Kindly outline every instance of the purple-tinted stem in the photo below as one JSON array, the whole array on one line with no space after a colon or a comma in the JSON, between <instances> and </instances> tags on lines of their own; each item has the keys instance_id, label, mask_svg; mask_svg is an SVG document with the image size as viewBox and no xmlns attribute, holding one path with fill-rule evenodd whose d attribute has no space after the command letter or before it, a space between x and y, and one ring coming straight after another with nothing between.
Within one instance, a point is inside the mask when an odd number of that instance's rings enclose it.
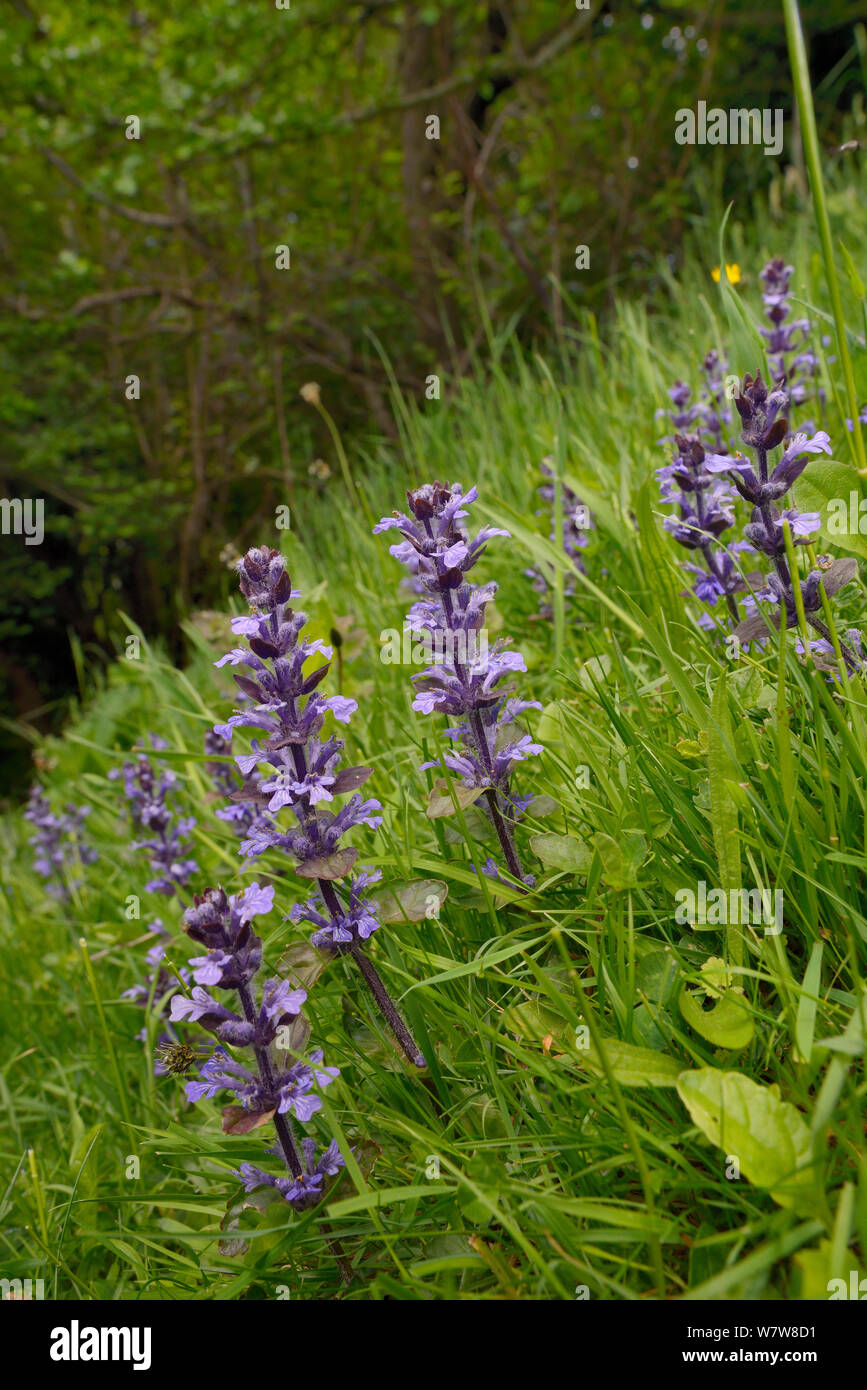
<instances>
[{"instance_id":1,"label":"purple-tinted stem","mask_svg":"<svg viewBox=\"0 0 867 1390\"><path fill-rule=\"evenodd\" d=\"M364 952L358 943L354 943L349 950L382 1014L408 1059L413 1065L420 1068L425 1066L425 1059L401 1017L389 995L372 961Z\"/></svg>"},{"instance_id":2,"label":"purple-tinted stem","mask_svg":"<svg viewBox=\"0 0 867 1390\"><path fill-rule=\"evenodd\" d=\"M281 1150L288 1170L296 1178L302 1175L303 1168L294 1141L290 1124L285 1115L275 1112L273 1119ZM267 1048L254 1046L254 1052L261 1079L269 1094L275 1091L275 1080ZM252 1024L256 1024L257 1014L251 992L248 985L240 985L238 989L239 998L246 1020Z\"/></svg>"},{"instance_id":3,"label":"purple-tinted stem","mask_svg":"<svg viewBox=\"0 0 867 1390\"><path fill-rule=\"evenodd\" d=\"M493 822L509 869L524 890L524 875L516 849L500 807L498 791L493 786L486 792ZM469 715L469 725L481 760L488 774L493 778L493 764L482 720L477 710L470 710ZM441 595L443 607L449 628L454 631L452 620L453 614L450 595L444 589ZM454 666L459 679L469 688L462 666L455 657ZM428 522L427 527L430 534L431 529Z\"/></svg>"},{"instance_id":4,"label":"purple-tinted stem","mask_svg":"<svg viewBox=\"0 0 867 1390\"><path fill-rule=\"evenodd\" d=\"M346 954L352 955L380 1011L410 1063L417 1067L424 1067L426 1063L424 1058L374 966L357 942ZM317 879L323 899L333 919L337 919L343 915L340 900L333 884L329 880ZM292 752L299 780L303 782L307 775L307 767L303 746L293 743ZM307 811L306 807L300 805L297 809Z\"/></svg>"}]
</instances>

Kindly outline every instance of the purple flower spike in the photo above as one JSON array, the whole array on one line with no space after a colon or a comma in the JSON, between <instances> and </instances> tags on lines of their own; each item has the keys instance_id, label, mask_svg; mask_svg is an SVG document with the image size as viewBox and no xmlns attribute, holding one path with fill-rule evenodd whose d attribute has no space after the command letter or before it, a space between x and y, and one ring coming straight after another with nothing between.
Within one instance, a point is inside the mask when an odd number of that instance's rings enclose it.
<instances>
[{"instance_id":1,"label":"purple flower spike","mask_svg":"<svg viewBox=\"0 0 867 1390\"><path fill-rule=\"evenodd\" d=\"M374 531L399 530L403 539L390 547L391 553L410 568L426 597L413 606L406 621L411 630L425 634L434 659L426 671L412 678L417 691L412 707L423 714L444 713L460 722L448 731L456 746L456 752L445 755L444 761L470 788L485 790L486 806L498 834L508 869L519 882L530 883L521 867L511 829L520 812L508 785L513 764L545 751L525 735L503 736L503 730L514 718L514 702L507 699L513 687L501 685L511 674L526 670L522 656L499 639L489 650L484 626L486 606L497 590L494 583L475 587L466 577L483 553L489 538L510 534L500 529L484 527L471 539L459 524L468 514L466 508L478 495L474 487L464 496L460 485L434 482L407 493L410 515L396 513L380 521ZM522 709L541 707L534 702L523 702Z\"/></svg>"},{"instance_id":2,"label":"purple flower spike","mask_svg":"<svg viewBox=\"0 0 867 1390\"><path fill-rule=\"evenodd\" d=\"M78 807L69 803L61 814L53 813L46 795L38 784L33 784L24 816L35 827L36 833L29 840L35 852L34 869L46 881L46 892L59 900L68 900L72 890L81 886L82 879L69 880L66 870L77 863L83 866L97 862L99 854L82 839L82 829L90 810L89 806Z\"/></svg>"},{"instance_id":3,"label":"purple flower spike","mask_svg":"<svg viewBox=\"0 0 867 1390\"><path fill-rule=\"evenodd\" d=\"M295 1027L307 997L306 990L294 988L289 981L270 978L261 983L257 1004L253 984L262 962L262 943L250 925L255 918L273 910L274 887L255 884L229 898L220 887L207 890L183 916L187 936L206 948L207 954L190 960L197 983L188 994L177 994L171 999L171 1022L197 1022L221 1042L203 1064L197 1077L186 1082L186 1098L195 1103L227 1092L251 1119L239 1132L272 1118L277 1133L278 1153L283 1159L290 1177L275 1180L265 1174L252 1185L285 1183L287 1191L304 1190L306 1206L318 1199L323 1184L311 1180L337 1170L330 1149L315 1168L300 1156L292 1128L292 1119L306 1124L322 1106L318 1091L339 1076L338 1068L323 1065L323 1053L314 1049L305 1060L292 1051L296 1039L305 1035ZM237 1012L217 1001L205 985L235 992L237 998ZM244 1065L229 1054L228 1047L248 1048L254 1054L250 1065ZM236 1110L230 1106L223 1119L235 1131L239 1126ZM262 1171L243 1165L252 1174Z\"/></svg>"},{"instance_id":4,"label":"purple flower spike","mask_svg":"<svg viewBox=\"0 0 867 1390\"><path fill-rule=\"evenodd\" d=\"M820 525L819 513L800 513L793 507L780 512L775 504L784 496L809 462L810 454L832 453L828 433L789 435L788 421L781 413L787 402L786 392L776 385L769 389L758 371L754 377L747 373L735 402L743 425L742 440L757 455L755 471L741 459L733 459L729 477L740 494L752 504L751 519L744 532L753 549L768 556L774 566L765 590L755 595L776 605L776 611L767 616L762 610L755 610L734 631L742 642L764 638L782 621L786 627L798 625L794 584L799 583L801 604L807 620L825 642L830 642L831 634L817 613L822 604L820 582L829 597L858 574L855 559L836 560L823 571L812 571L803 582L791 575L786 554L784 522L788 524L794 546L808 544ZM859 644L840 644L846 667L852 674L863 669ZM782 444L787 444L778 464L772 470L768 456Z\"/></svg>"},{"instance_id":5,"label":"purple flower spike","mask_svg":"<svg viewBox=\"0 0 867 1390\"><path fill-rule=\"evenodd\" d=\"M122 776L133 822L137 827L153 832L152 837L134 842L133 849L146 849L150 857L150 866L157 876L146 885L147 891L173 897L199 869L195 860L183 857L187 850L186 840L196 823L193 817L178 818L170 805L170 794L176 783L175 774L163 768L157 770L146 755L140 755L134 763L125 763L121 770L113 769L108 775L112 781ZM166 745L163 740L151 734L151 745L156 750Z\"/></svg>"},{"instance_id":6,"label":"purple flower spike","mask_svg":"<svg viewBox=\"0 0 867 1390\"><path fill-rule=\"evenodd\" d=\"M560 547L577 570L583 573L585 568L580 552L589 544L589 533L593 526L588 507L564 483L561 488L562 512L562 532L560 538ZM538 495L546 504L546 510L550 518L549 540L557 544L555 516L555 483L549 480L537 489ZM531 579L534 590L544 596L549 592L550 586L544 575L537 570L529 569L525 573ZM573 597L576 591L576 581L567 573L564 585L564 595L567 599ZM537 615L539 619L550 621L554 618L550 603L543 602ZM549 479L553 479L553 471L548 457L540 465L542 473Z\"/></svg>"},{"instance_id":7,"label":"purple flower spike","mask_svg":"<svg viewBox=\"0 0 867 1390\"><path fill-rule=\"evenodd\" d=\"M251 859L278 848L296 860L301 875L318 883L317 899L293 913L293 920L307 920L317 927L313 940L322 948L352 956L406 1057L418 1068L427 1063L362 946L379 926L371 903L362 904L357 893L372 878L361 873L349 889L349 906L345 906L335 885L353 868L358 851L341 845L345 833L361 825L377 828L382 820L380 803L357 792L371 774L370 767L341 767L343 742L326 731L327 717L346 724L358 705L346 696L323 696L319 689L329 670L331 650L319 640L304 639L306 615L289 607L294 592L281 554L266 547L251 549L239 563L240 586L253 611L232 621L233 632L246 638L247 648L236 648L215 664L247 667L249 674L233 677L246 703L214 730L219 739L231 740L235 728L246 726L258 731L250 753L237 755L237 765L248 783L230 794L235 802L253 801L260 814L247 828L240 852ZM221 958L197 967L205 984L224 968ZM311 671L304 670L310 658L320 654L325 660ZM282 826L276 818L287 812L291 823Z\"/></svg>"}]
</instances>

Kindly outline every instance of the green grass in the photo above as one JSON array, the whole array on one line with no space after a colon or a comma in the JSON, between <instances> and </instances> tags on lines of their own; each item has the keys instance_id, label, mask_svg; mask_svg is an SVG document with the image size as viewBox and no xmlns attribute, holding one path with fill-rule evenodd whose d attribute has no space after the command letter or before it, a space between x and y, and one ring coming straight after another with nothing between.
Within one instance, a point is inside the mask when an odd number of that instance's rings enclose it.
<instances>
[{"instance_id":1,"label":"green grass","mask_svg":"<svg viewBox=\"0 0 867 1390\"><path fill-rule=\"evenodd\" d=\"M194 658L179 672L144 642L140 661L119 658L58 739L40 745L51 797L90 804L89 835L101 856L67 906L51 902L33 873L21 814L4 818L2 933L3 1276L45 1277L56 1297L198 1299L277 1298L417 1299L593 1299L826 1297L826 1282L867 1264L867 1162L864 1157L867 918L867 703L860 679L842 691L797 657L793 638L734 663L695 625L674 546L662 530L655 478L666 388L676 376L693 381L707 348L729 346L727 317L708 270L717 260L715 227L695 228L696 253L656 314L623 303L604 330L580 320L555 361L520 353L510 339L492 344L493 362L422 408L396 401L400 443L353 450L351 473L375 516L401 506L405 486L438 476L480 486L479 514L511 529L514 539L492 541L475 574L499 582L495 614L528 661L519 692L545 706L528 720L547 752L517 769L515 789L550 795L557 809L519 831L520 849L538 884L525 900L474 874L488 854L475 818L428 820L425 809L440 722L411 712L408 668L379 662L379 633L403 625L400 571L335 472L326 498L299 509L287 534L262 517L261 542L282 544L317 636L346 619L342 688L360 703L346 736L348 760L374 767L369 789L386 807L382 831L355 836L363 863L382 867L384 879L438 878L450 887L440 918L381 928L372 953L432 1063L429 1086L407 1073L344 963L334 962L309 993L313 1037L341 1072L311 1130L355 1147L357 1161L314 1212L246 1214L246 1251L220 1249L220 1225L240 1192L230 1169L262 1155L262 1134L223 1136L216 1103L187 1106L179 1081L153 1078L150 1051L136 1038L146 1014L120 995L144 976L144 926L157 915L178 934L169 958L180 966L190 952L179 928L181 904L145 893L148 872L107 772L151 729L169 740L182 813L195 814L196 891L220 881L229 892L265 872L276 882L276 911L260 921L271 968L302 934L283 918L307 888L275 854L247 864L217 810L201 751L204 731L231 708L228 674L212 667L226 640L191 624ZM537 511L538 462L549 453L595 517L585 579L545 623L524 570L565 568ZM830 311L809 219L796 215L732 228L728 250L745 275L736 292L751 317L760 315L757 270L777 251L796 261L795 293L813 307L814 324ZM766 884L784 892L784 931L692 929L675 921L676 891L704 880L709 887ZM841 177L828 192L832 223L852 251L865 244L865 201ZM858 486L837 365L823 352L827 429ZM842 288L859 399L867 395L862 306L845 277ZM567 836L565 868L539 863L527 842L534 835ZM839 628L864 623L861 581L834 606ZM344 1286L330 1248L337 1241L354 1271ZM708 1139L720 1103L723 1135Z\"/></svg>"}]
</instances>

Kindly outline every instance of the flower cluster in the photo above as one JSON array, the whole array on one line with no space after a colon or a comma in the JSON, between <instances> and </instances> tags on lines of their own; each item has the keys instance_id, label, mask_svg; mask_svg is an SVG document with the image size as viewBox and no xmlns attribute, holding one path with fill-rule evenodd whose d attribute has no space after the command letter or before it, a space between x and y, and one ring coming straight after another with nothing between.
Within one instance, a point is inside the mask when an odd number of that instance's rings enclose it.
<instances>
[{"instance_id":1,"label":"flower cluster","mask_svg":"<svg viewBox=\"0 0 867 1390\"><path fill-rule=\"evenodd\" d=\"M794 583L799 582L801 602L807 619L825 641L830 641L830 632L816 615L821 605L820 583L829 597L854 577L857 567L854 560L838 560L826 570L813 570L804 582L793 581L786 557L784 522L788 524L794 545L807 545L820 524L820 515L778 506L808 464L812 454L833 452L827 432L790 434L788 420L781 413L787 405L787 392L781 387L768 388L758 371L754 377L747 373L735 401L742 425L742 440L756 457L756 469L741 453L734 457L706 455L702 467L712 475L726 473L742 497L752 505L751 520L744 530L751 546L771 559L774 569L768 577L765 588L754 596L776 604L786 627L797 625L797 608ZM769 635L770 623L760 611L748 617L735 631L742 640ZM861 660L851 646L841 648L850 672L860 670ZM780 460L771 469L768 455L784 445Z\"/></svg>"},{"instance_id":2,"label":"flower cluster","mask_svg":"<svg viewBox=\"0 0 867 1390\"><path fill-rule=\"evenodd\" d=\"M67 804L62 814L53 813L47 796L39 784L32 784L24 816L35 828L36 832L29 841L35 851L34 870L47 881L46 890L51 896L63 900L68 898L72 890L80 885L81 880L69 880L66 871L69 865L89 865L99 860L96 851L85 843L82 837L82 829L91 807Z\"/></svg>"},{"instance_id":3,"label":"flower cluster","mask_svg":"<svg viewBox=\"0 0 867 1390\"><path fill-rule=\"evenodd\" d=\"M245 779L260 768L258 791L249 787L231 793L233 801L253 801L262 812L241 844L241 853L253 858L277 847L295 859L299 876L318 881L316 902L296 910L294 920L305 918L317 926L316 943L353 959L408 1059L417 1067L426 1063L362 946L378 924L370 904L361 905L360 892L373 878L363 873L349 884L349 904L345 907L334 884L351 872L359 851L340 844L350 829L364 825L376 828L381 824L381 803L357 793L372 772L367 766L339 767L344 743L323 731L327 714L346 724L358 706L354 700L341 696L324 697L318 689L329 669L332 650L321 642L302 638L307 616L289 606L295 596L282 556L275 549L251 549L239 563L240 588L250 604L252 614L232 619L233 632L246 638L248 646L234 649L215 664L247 667L249 674L233 677L249 705L237 709L225 724L215 726L216 735L230 741L237 726L257 728L263 737L252 740L252 751L235 759ZM326 660L308 675L303 670L309 657L319 654ZM286 808L295 823L284 829L275 818ZM340 810L329 809L337 797L349 795Z\"/></svg>"},{"instance_id":4,"label":"flower cluster","mask_svg":"<svg viewBox=\"0 0 867 1390\"><path fill-rule=\"evenodd\" d=\"M765 311L771 327L761 331L766 340L770 368L774 385L786 391L786 408L802 404L813 393L812 379L818 373L818 360L813 352L804 347L810 331L810 319L790 319L790 282L794 268L779 258L773 258L764 267L760 273Z\"/></svg>"},{"instance_id":5,"label":"flower cluster","mask_svg":"<svg viewBox=\"0 0 867 1390\"><path fill-rule=\"evenodd\" d=\"M589 531L592 527L589 509L570 488L563 484L561 488L562 512L562 524L560 542L562 550L577 570L583 573L585 568L581 552L589 543ZM550 520L549 540L557 544L555 512L555 487L552 468L547 460L542 460L541 471L550 481L544 483L537 490L539 496L546 504L545 512L539 511L537 515L548 515ZM535 569L529 569L526 573L535 591L543 596L548 593L550 586L545 576ZM568 573L565 578L564 594L568 599L575 594L576 582ZM550 603L542 602L538 617L550 621L554 615Z\"/></svg>"},{"instance_id":6,"label":"flower cluster","mask_svg":"<svg viewBox=\"0 0 867 1390\"><path fill-rule=\"evenodd\" d=\"M678 502L679 515L667 517L663 524L678 543L701 557L702 565L687 563L686 568L694 576L693 591L697 599L712 606L723 596L736 620L739 612L734 595L745 586L735 558L740 549L750 549L748 542L734 542L727 545L717 544L723 533L734 525L731 485L708 467L707 459L726 456L708 455L698 435L693 433L675 435L676 454L671 462L657 470L664 502Z\"/></svg>"},{"instance_id":7,"label":"flower cluster","mask_svg":"<svg viewBox=\"0 0 867 1390\"><path fill-rule=\"evenodd\" d=\"M314 1050L305 1062L293 1052L305 1030L296 1028L307 993L284 980L265 978L256 998L252 984L262 965L262 943L250 924L255 917L272 910L274 889L253 883L243 892L228 898L221 888L207 890L183 916L187 936L205 948L205 954L191 959L189 965L195 984L190 995L176 994L171 1001L171 1022L196 1022L221 1042L202 1067L197 1078L186 1082L186 1095L193 1103L228 1091L238 1104L224 1109L224 1129L245 1133L272 1118L277 1132L277 1151L284 1161L290 1178L278 1180L246 1163L240 1175L248 1191L261 1184L274 1185L290 1205L303 1207L315 1200L326 1174L336 1172L343 1160L332 1144L317 1165L314 1148L305 1144L303 1162L296 1146L290 1117L305 1124L322 1106L315 1088L329 1085L338 1074L337 1068L322 1066L322 1051ZM235 1010L216 1000L211 992L215 988L236 993L238 1006ZM228 1048L251 1048L254 1060L248 1067L231 1057Z\"/></svg>"},{"instance_id":8,"label":"flower cluster","mask_svg":"<svg viewBox=\"0 0 867 1390\"><path fill-rule=\"evenodd\" d=\"M142 754L132 763L126 763L121 770L114 769L107 774L113 781L122 776L133 822L139 828L153 833L151 837L134 842L133 849L145 849L150 857L150 866L156 877L146 885L147 891L174 897L179 887L185 886L192 874L198 871L197 861L185 857L187 850L186 840L196 823L194 817L177 817L169 804L169 794L177 781L173 772L163 769L156 770L149 758ZM151 745L156 752L167 747L165 740L150 734Z\"/></svg>"},{"instance_id":9,"label":"flower cluster","mask_svg":"<svg viewBox=\"0 0 867 1390\"><path fill-rule=\"evenodd\" d=\"M515 764L544 750L516 728L515 721L525 710L541 708L538 702L509 699L512 688L501 684L511 673L527 671L522 655L499 638L489 649L475 640L485 624L485 610L498 588L493 582L476 587L466 577L484 552L488 539L510 534L500 528L484 527L471 539L460 524L468 514L466 509L479 495L474 487L464 496L460 485L434 482L407 493L410 516L398 512L381 520L374 531L398 530L402 538L389 551L418 577L424 596L411 608L406 621L411 630L431 637L443 659L412 678L417 688L413 708L422 713L443 713L460 722L445 730L456 750L443 756L446 764L470 788L483 790L510 871L518 880L529 881L522 871L509 827L532 799L512 796L509 776Z\"/></svg>"},{"instance_id":10,"label":"flower cluster","mask_svg":"<svg viewBox=\"0 0 867 1390\"><path fill-rule=\"evenodd\" d=\"M226 760L231 751L230 741L212 729L207 732L204 742L205 752L214 755L216 760L205 765L213 780L217 791L223 798L230 801L229 806L217 808L216 817L229 823L239 837L246 838L266 829L268 822L256 804L261 789L259 777L254 773L239 783L233 764ZM242 801L233 800L234 793L240 790L251 799Z\"/></svg>"}]
</instances>

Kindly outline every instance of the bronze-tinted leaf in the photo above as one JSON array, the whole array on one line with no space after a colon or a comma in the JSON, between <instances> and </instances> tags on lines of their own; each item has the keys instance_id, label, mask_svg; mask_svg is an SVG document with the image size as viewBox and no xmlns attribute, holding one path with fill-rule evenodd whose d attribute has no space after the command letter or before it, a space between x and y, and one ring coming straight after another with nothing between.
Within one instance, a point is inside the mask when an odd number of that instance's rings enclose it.
<instances>
[{"instance_id":1,"label":"bronze-tinted leaf","mask_svg":"<svg viewBox=\"0 0 867 1390\"><path fill-rule=\"evenodd\" d=\"M751 615L740 623L733 634L739 641L750 641L762 638L766 639L779 630L779 612L765 613L764 609Z\"/></svg>"},{"instance_id":2,"label":"bronze-tinted leaf","mask_svg":"<svg viewBox=\"0 0 867 1390\"><path fill-rule=\"evenodd\" d=\"M234 674L233 679L243 693L245 693L257 702L261 701L263 697L263 692L257 683L251 679L242 675Z\"/></svg>"},{"instance_id":3,"label":"bronze-tinted leaf","mask_svg":"<svg viewBox=\"0 0 867 1390\"><path fill-rule=\"evenodd\" d=\"M270 643L256 636L249 638L249 645L252 651L262 659L269 659L279 655L277 648Z\"/></svg>"},{"instance_id":4,"label":"bronze-tinted leaf","mask_svg":"<svg viewBox=\"0 0 867 1390\"><path fill-rule=\"evenodd\" d=\"M334 957L332 953L320 952L307 941L288 948L279 958L277 964L277 971L280 976L288 978L295 987L309 989L316 983Z\"/></svg>"},{"instance_id":5,"label":"bronze-tinted leaf","mask_svg":"<svg viewBox=\"0 0 867 1390\"><path fill-rule=\"evenodd\" d=\"M341 879L349 873L358 856L358 850L354 848L344 848L324 857L307 861L296 868L296 872L299 876L310 879L317 878L332 881Z\"/></svg>"},{"instance_id":6,"label":"bronze-tinted leaf","mask_svg":"<svg viewBox=\"0 0 867 1390\"><path fill-rule=\"evenodd\" d=\"M274 1116L275 1110L259 1111L251 1111L240 1105L231 1105L223 1108L222 1115L222 1129L225 1134L246 1134L268 1122Z\"/></svg>"},{"instance_id":7,"label":"bronze-tinted leaf","mask_svg":"<svg viewBox=\"0 0 867 1390\"><path fill-rule=\"evenodd\" d=\"M251 787L250 789L242 788L234 791L229 794L229 799L236 802L252 802L259 806L267 806L272 798L269 795Z\"/></svg>"},{"instance_id":8,"label":"bronze-tinted leaf","mask_svg":"<svg viewBox=\"0 0 867 1390\"><path fill-rule=\"evenodd\" d=\"M857 578L858 572L858 563L854 557L837 558L831 566L823 575L823 582L826 594L830 597L846 584Z\"/></svg>"},{"instance_id":9,"label":"bronze-tinted leaf","mask_svg":"<svg viewBox=\"0 0 867 1390\"><path fill-rule=\"evenodd\" d=\"M355 766L342 769L335 779L332 789L332 793L339 794L355 790L364 784L373 773L373 769L366 766Z\"/></svg>"},{"instance_id":10,"label":"bronze-tinted leaf","mask_svg":"<svg viewBox=\"0 0 867 1390\"><path fill-rule=\"evenodd\" d=\"M329 671L331 662L329 662L324 665L319 667L308 676L304 680L301 687L300 694L305 695L311 693L321 682Z\"/></svg>"}]
</instances>

